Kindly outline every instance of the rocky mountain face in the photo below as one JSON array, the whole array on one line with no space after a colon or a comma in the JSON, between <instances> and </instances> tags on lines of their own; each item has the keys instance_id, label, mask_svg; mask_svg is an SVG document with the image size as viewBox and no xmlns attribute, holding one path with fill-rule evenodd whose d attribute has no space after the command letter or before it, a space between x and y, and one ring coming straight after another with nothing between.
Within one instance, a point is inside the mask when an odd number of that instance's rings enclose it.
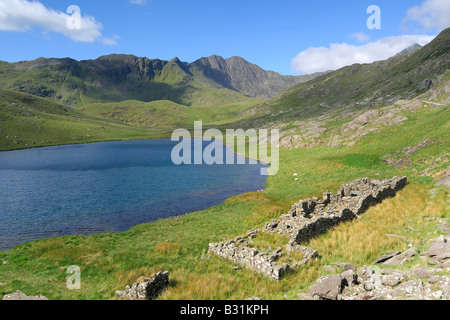
<instances>
[{"instance_id":1,"label":"rocky mountain face","mask_svg":"<svg viewBox=\"0 0 450 320\"><path fill-rule=\"evenodd\" d=\"M228 59L224 59L219 56L214 55L209 57L200 59L191 64L190 67L200 73L219 87L222 87L237 91L247 96L262 99L268 99L273 97L285 90L297 84L306 82L325 73L317 73L312 75L298 76L284 76L276 72L264 70L258 66L247 61L239 57L233 57Z\"/></svg>"},{"instance_id":2,"label":"rocky mountain face","mask_svg":"<svg viewBox=\"0 0 450 320\"><path fill-rule=\"evenodd\" d=\"M59 59L40 58L33 61L26 61L15 63L0 62L0 89L23 92L51 99L66 105L83 105L93 102L114 102L126 100L138 100L147 102L157 100L167 100L186 105L217 105L242 101L251 98L268 99L297 84L309 80L318 75L304 76L283 76L275 72L267 71L238 57L227 59L217 56L202 58L192 63L181 62L177 57L169 61L139 57L131 55L114 54L100 57L94 60L77 61L69 58Z\"/></svg>"}]
</instances>

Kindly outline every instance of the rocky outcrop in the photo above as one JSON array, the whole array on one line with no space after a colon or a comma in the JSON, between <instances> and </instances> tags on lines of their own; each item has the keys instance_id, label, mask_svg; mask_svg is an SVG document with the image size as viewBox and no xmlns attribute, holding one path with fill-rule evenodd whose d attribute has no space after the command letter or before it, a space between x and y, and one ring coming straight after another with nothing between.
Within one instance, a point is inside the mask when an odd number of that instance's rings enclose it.
<instances>
[{"instance_id":1,"label":"rocky outcrop","mask_svg":"<svg viewBox=\"0 0 450 320\"><path fill-rule=\"evenodd\" d=\"M7 295L6 295L1 299L6 301L7 300L11 301L14 300L30 300L39 301L49 300L49 299L42 295L34 296L28 296L19 290L11 294Z\"/></svg>"},{"instance_id":2,"label":"rocky outcrop","mask_svg":"<svg viewBox=\"0 0 450 320\"><path fill-rule=\"evenodd\" d=\"M163 272L159 272L153 277L142 277L138 278L136 282L131 287L127 286L124 291L116 291L116 294L119 298L133 300L151 300L155 299L162 293L165 288L169 286L169 275L167 271Z\"/></svg>"},{"instance_id":3,"label":"rocky outcrop","mask_svg":"<svg viewBox=\"0 0 450 320\"><path fill-rule=\"evenodd\" d=\"M324 193L322 201L315 198L303 200L293 205L288 214L282 216L278 219L266 224L263 230L250 231L245 238L241 237L225 242L209 244L209 252L217 256L228 260L275 280L279 280L288 272L299 268L318 256L318 252L312 248L306 247L301 244L323 233L330 228L335 226L344 221L352 220L372 206L389 197L394 196L396 192L404 187L407 183L406 177L400 178L396 177L386 180L371 180L367 178L358 179L350 183L344 184L336 195L330 192ZM253 240L261 232L277 232L288 237L289 242L284 249L280 248L273 250L269 248L256 248ZM296 261L292 256L301 256L300 261ZM279 259L283 257L288 259Z\"/></svg>"},{"instance_id":4,"label":"rocky outcrop","mask_svg":"<svg viewBox=\"0 0 450 320\"><path fill-rule=\"evenodd\" d=\"M274 220L265 226L264 231L275 232L288 236L291 240L298 244L305 242L323 233L329 229L345 221L353 220L372 206L379 203L386 198L394 196L396 192L404 187L407 183L406 177L401 178L396 177L386 180L371 180L367 178L360 179L342 186L337 195L327 192L323 194L323 199L319 200L315 198L303 200L296 204L294 204L288 214L281 216L279 220Z\"/></svg>"},{"instance_id":5,"label":"rocky outcrop","mask_svg":"<svg viewBox=\"0 0 450 320\"><path fill-rule=\"evenodd\" d=\"M448 167L445 172L436 184L436 186L441 186L450 187L450 167Z\"/></svg>"},{"instance_id":6,"label":"rocky outcrop","mask_svg":"<svg viewBox=\"0 0 450 320\"><path fill-rule=\"evenodd\" d=\"M304 294L298 295L304 299L329 300L402 300L406 299L413 300L450 300L450 235L442 236L430 240L431 247L420 255L427 258L428 264L434 267L419 267L405 270L384 268L380 267L399 265L403 263L406 259L410 259L419 253L417 249L413 247L402 253L398 252L387 253L376 260L375 265L362 267L357 271L350 268L344 272L319 278L309 291L309 297ZM332 273L337 270L326 268Z\"/></svg>"},{"instance_id":7,"label":"rocky outcrop","mask_svg":"<svg viewBox=\"0 0 450 320\"><path fill-rule=\"evenodd\" d=\"M219 86L239 92L249 97L264 99L269 99L297 84L307 82L327 72L318 73L310 75L296 76L284 76L276 72L264 70L258 66L247 61L240 57L233 57L226 59L216 55L208 57L203 57L189 65L194 74L196 69L205 77Z\"/></svg>"}]
</instances>

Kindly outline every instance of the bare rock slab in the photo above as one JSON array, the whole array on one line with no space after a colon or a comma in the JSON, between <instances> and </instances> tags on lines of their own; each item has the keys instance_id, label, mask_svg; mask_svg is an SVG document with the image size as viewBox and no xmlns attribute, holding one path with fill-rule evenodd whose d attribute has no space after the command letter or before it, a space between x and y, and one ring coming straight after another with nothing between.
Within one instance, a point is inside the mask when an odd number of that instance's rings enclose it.
<instances>
[{"instance_id":1,"label":"bare rock slab","mask_svg":"<svg viewBox=\"0 0 450 320\"><path fill-rule=\"evenodd\" d=\"M383 266L393 266L400 265L419 253L418 249L414 247L412 247L403 253L392 258L382 263Z\"/></svg>"},{"instance_id":2,"label":"bare rock slab","mask_svg":"<svg viewBox=\"0 0 450 320\"><path fill-rule=\"evenodd\" d=\"M37 296L28 296L19 290L17 290L17 291L11 294L7 295L4 296L2 300L6 301L25 300L31 301L29 300L37 301L42 300L40 301L49 300L49 299L44 296L41 295Z\"/></svg>"},{"instance_id":3,"label":"bare rock slab","mask_svg":"<svg viewBox=\"0 0 450 320\"><path fill-rule=\"evenodd\" d=\"M337 300L338 296L343 290L343 278L339 275L329 275L331 276L320 277L314 285L310 287L310 295L314 298L320 300Z\"/></svg>"}]
</instances>

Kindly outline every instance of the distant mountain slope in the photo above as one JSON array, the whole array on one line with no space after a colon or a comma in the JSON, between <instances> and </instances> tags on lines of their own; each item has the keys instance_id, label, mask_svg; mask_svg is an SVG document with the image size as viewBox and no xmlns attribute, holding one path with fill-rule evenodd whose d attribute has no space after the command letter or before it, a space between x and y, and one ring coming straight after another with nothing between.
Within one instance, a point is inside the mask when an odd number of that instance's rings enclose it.
<instances>
[{"instance_id":1,"label":"distant mountain slope","mask_svg":"<svg viewBox=\"0 0 450 320\"><path fill-rule=\"evenodd\" d=\"M98 102L118 102L128 100L137 100L147 102L159 100L169 100L178 104L193 106L215 106L246 101L250 98L268 98L276 95L296 84L310 79L315 76L283 76L275 72L265 71L241 58L235 57L226 60L216 56L200 59L193 63L182 62L177 58L168 61L138 57L131 55L116 54L100 57L94 60L77 61L69 58L57 59L40 58L33 61L26 61L15 63L0 62L0 88L27 93L41 97L48 98L65 105L80 106Z\"/></svg>"},{"instance_id":2,"label":"distant mountain slope","mask_svg":"<svg viewBox=\"0 0 450 320\"><path fill-rule=\"evenodd\" d=\"M112 120L85 114L72 108L60 105L49 100L24 93L6 91L0 89L0 150L7 150L42 146L75 143L85 143L97 141L128 139L132 137L136 139L166 136L168 134L161 131L152 130L145 128L138 128L120 124Z\"/></svg>"},{"instance_id":3,"label":"distant mountain slope","mask_svg":"<svg viewBox=\"0 0 450 320\"><path fill-rule=\"evenodd\" d=\"M237 91L247 96L256 98L265 99L272 98L283 91L297 84L306 82L324 73L319 73L311 75L299 76L284 76L276 72L264 70L258 66L247 61L239 57L233 57L228 59L224 59L219 56L214 55L207 58L202 58L189 65L190 69L195 74L202 76L211 81L219 87L222 87Z\"/></svg>"},{"instance_id":4,"label":"distant mountain slope","mask_svg":"<svg viewBox=\"0 0 450 320\"><path fill-rule=\"evenodd\" d=\"M411 53L417 50L422 48L423 46L419 44L416 43L406 48L397 54L398 55L402 55Z\"/></svg>"},{"instance_id":5,"label":"distant mountain slope","mask_svg":"<svg viewBox=\"0 0 450 320\"><path fill-rule=\"evenodd\" d=\"M366 109L391 104L401 99L411 99L427 91L442 81L450 70L450 28L443 31L429 44L409 55L399 55L384 61L379 61L369 64L355 64L318 77L306 83L298 85L286 91L282 94L246 112L254 114L253 119L249 120L249 125L258 126L268 122L285 121L282 119L304 119L322 114L329 114L338 110L349 112L353 110Z\"/></svg>"}]
</instances>

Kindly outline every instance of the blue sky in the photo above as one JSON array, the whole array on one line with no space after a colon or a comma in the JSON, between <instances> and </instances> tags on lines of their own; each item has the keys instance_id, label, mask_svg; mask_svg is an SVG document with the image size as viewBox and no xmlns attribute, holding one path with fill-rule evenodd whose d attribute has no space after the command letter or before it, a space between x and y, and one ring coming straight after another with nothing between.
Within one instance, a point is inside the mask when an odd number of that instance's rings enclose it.
<instances>
[{"instance_id":1,"label":"blue sky","mask_svg":"<svg viewBox=\"0 0 450 320\"><path fill-rule=\"evenodd\" d=\"M286 74L299 74L338 68L342 65L385 58L403 45L420 41L424 44L444 28L450 26L450 0L341 0L317 0L313 1L293 0L268 1L264 0L208 0L181 1L177 0L88 0L0 0L0 60L9 61L31 60L40 57L70 57L78 60L93 59L105 54L122 53L169 60L177 55L182 61L191 62L201 57L216 54L224 57L239 56L266 69ZM77 5L81 10L83 32L76 35L65 30L60 18L66 14L69 5ZM368 30L367 20L371 15L366 12L369 5L377 5L381 10L381 29Z\"/></svg>"}]
</instances>

